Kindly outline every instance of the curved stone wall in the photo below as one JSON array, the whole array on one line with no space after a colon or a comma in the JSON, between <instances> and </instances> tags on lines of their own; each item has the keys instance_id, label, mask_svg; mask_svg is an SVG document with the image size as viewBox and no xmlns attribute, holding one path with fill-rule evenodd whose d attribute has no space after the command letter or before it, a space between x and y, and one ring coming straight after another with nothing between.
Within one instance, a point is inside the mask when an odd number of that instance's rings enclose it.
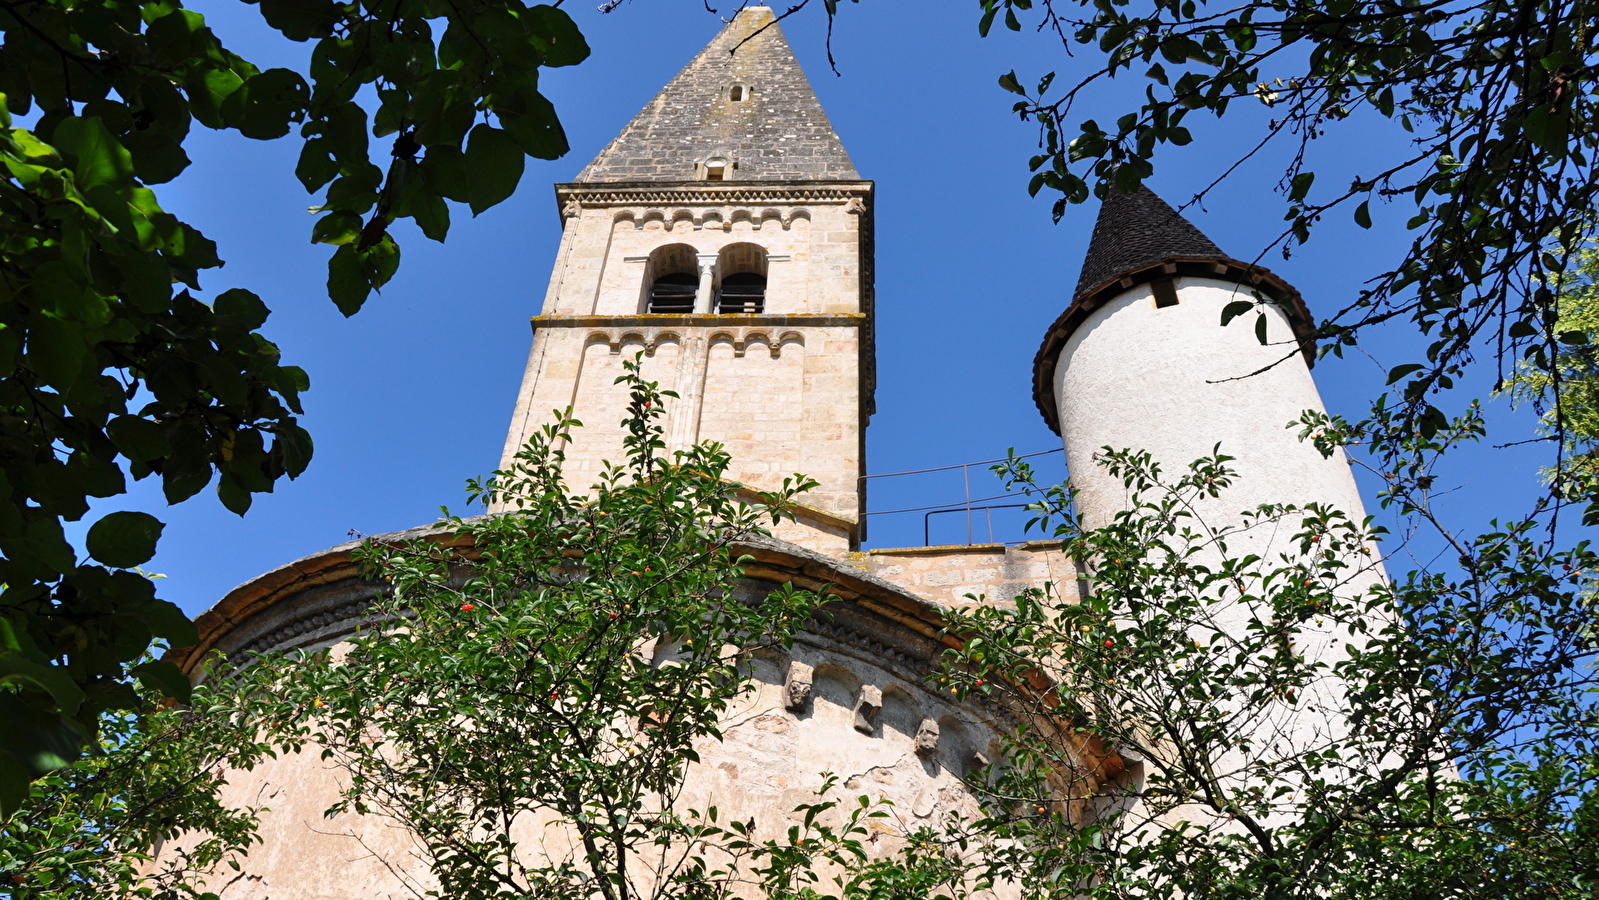
<instances>
[{"instance_id":1,"label":"curved stone wall","mask_svg":"<svg viewBox=\"0 0 1599 900\"><path fill-rule=\"evenodd\" d=\"M761 595L789 582L838 597L800 634L789 652L763 652L752 662L752 687L733 704L723 723L723 741L706 741L676 803L682 809L717 807L721 821L755 819L757 837L779 837L792 824L796 805L814 802L826 772L839 779L832 797L849 802L862 795L891 802L889 817L872 821L871 852L887 854L901 847L901 835L953 815L967 820L980 810L961 777L996 755L998 734L1014 724L1007 712L992 705L957 701L927 686L939 656L946 647L939 608L858 568L774 539L760 539L738 549L754 558L739 590ZM262 821L262 842L242 868L212 886L226 900L281 898L348 900L403 896L428 887L426 858L407 832L381 817L322 816L337 797L342 774L313 751L278 758L229 780L227 800L269 808ZM350 558L351 543L281 568L237 589L201 618L202 644L173 658L193 673L206 651L221 650L236 658L249 652L330 646L355 631L380 586L361 578ZM555 858L572 852L565 830L529 821L520 826L521 837ZM421 529L384 537L454 541L445 531ZM669 645L646 650L661 660L670 656Z\"/></svg>"}]
</instances>

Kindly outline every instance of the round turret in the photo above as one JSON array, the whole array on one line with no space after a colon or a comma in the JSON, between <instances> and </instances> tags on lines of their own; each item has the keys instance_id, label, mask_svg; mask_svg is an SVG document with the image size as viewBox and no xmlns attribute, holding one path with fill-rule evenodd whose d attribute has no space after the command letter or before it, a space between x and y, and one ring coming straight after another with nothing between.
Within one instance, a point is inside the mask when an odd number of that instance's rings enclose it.
<instances>
[{"instance_id":1,"label":"round turret","mask_svg":"<svg viewBox=\"0 0 1599 900\"><path fill-rule=\"evenodd\" d=\"M1310 368L1314 360L1313 321L1298 292L1266 269L1232 259L1145 186L1128 195L1113 188L1101 208L1074 301L1048 331L1035 362L1035 398L1048 424L1062 436L1078 506L1089 526L1103 525L1128 503L1128 488L1096 461L1104 448L1148 450L1172 481L1193 461L1220 449L1240 475L1212 514L1227 520L1260 504L1317 502L1332 505L1358 521L1365 512L1343 453L1326 458L1288 426L1308 410L1324 410ZM1265 319L1265 344L1258 339L1254 309L1224 329L1220 324L1223 309L1238 300L1256 302Z\"/></svg>"}]
</instances>

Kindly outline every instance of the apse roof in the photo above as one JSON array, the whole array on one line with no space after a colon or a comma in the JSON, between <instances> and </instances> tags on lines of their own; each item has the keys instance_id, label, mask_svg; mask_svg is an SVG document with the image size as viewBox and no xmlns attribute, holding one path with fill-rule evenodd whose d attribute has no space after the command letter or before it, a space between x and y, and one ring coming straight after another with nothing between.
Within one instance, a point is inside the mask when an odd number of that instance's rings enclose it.
<instances>
[{"instance_id":1,"label":"apse roof","mask_svg":"<svg viewBox=\"0 0 1599 900\"><path fill-rule=\"evenodd\" d=\"M717 156L732 163L727 181L859 180L859 176L801 69L770 7L746 7L634 117L622 131L576 178L577 183L690 181L699 177L698 166ZM733 86L740 86L743 99L731 100Z\"/></svg>"}]
</instances>

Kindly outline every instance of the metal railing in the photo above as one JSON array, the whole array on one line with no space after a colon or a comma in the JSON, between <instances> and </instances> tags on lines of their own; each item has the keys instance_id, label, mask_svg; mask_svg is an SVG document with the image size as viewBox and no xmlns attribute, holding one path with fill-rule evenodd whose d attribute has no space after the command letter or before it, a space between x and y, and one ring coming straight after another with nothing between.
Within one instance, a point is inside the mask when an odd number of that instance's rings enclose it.
<instances>
[{"instance_id":1,"label":"metal railing","mask_svg":"<svg viewBox=\"0 0 1599 900\"><path fill-rule=\"evenodd\" d=\"M940 514L964 512L966 516L966 544L973 544L973 512L984 512L990 544L994 542L992 509L1024 508L1028 503L1011 503L989 504L989 501L1010 499L1035 495L1037 491L1008 492L991 496L972 498L970 468L1004 462L1010 459L1024 459L1064 452L1062 447L1019 455L898 472L882 473L859 476L857 484L858 493L864 494L865 483L869 480L961 470L964 493L963 500L904 508L863 512L863 526L867 517L924 512L924 546L931 546L930 529L931 516Z\"/></svg>"}]
</instances>

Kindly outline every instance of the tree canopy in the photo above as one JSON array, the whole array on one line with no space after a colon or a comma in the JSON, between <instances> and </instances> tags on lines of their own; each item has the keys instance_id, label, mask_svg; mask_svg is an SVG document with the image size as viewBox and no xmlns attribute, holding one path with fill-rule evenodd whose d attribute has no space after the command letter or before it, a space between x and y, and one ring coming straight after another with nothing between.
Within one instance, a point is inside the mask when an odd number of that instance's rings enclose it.
<instances>
[{"instance_id":1,"label":"tree canopy","mask_svg":"<svg viewBox=\"0 0 1599 900\"><path fill-rule=\"evenodd\" d=\"M195 124L267 141L297 133L304 143L295 174L320 200L311 239L335 247L328 265L327 294L345 316L353 314L398 270L401 250L388 229L397 219L412 218L429 239L445 240L451 199L482 213L516 189L527 155L552 160L568 150L555 110L537 88L541 67L579 64L590 51L564 11L510 0L335 2L331 0L266 0L257 5L266 22L290 41L315 43L307 72L259 68L224 46L198 13L173 0L24 0L0 5L0 162L0 583L0 716L13 725L0 734L0 815L17 808L29 780L66 763L91 741L101 712L138 708L127 672L176 698L187 697L187 681L172 666L154 659L128 669L156 637L178 647L194 640L193 628L136 568L153 556L162 525L147 513L119 512L98 519L88 531L85 557L65 539L62 524L84 518L93 499L124 493L127 478L159 477L169 503L184 501L215 481L219 501L241 515L256 494L304 471L314 446L298 419L309 378L260 332L270 312L257 295L238 287L198 299L201 273L224 264L213 241L160 207L154 187L180 177L189 162L184 142Z\"/></svg>"}]
</instances>

